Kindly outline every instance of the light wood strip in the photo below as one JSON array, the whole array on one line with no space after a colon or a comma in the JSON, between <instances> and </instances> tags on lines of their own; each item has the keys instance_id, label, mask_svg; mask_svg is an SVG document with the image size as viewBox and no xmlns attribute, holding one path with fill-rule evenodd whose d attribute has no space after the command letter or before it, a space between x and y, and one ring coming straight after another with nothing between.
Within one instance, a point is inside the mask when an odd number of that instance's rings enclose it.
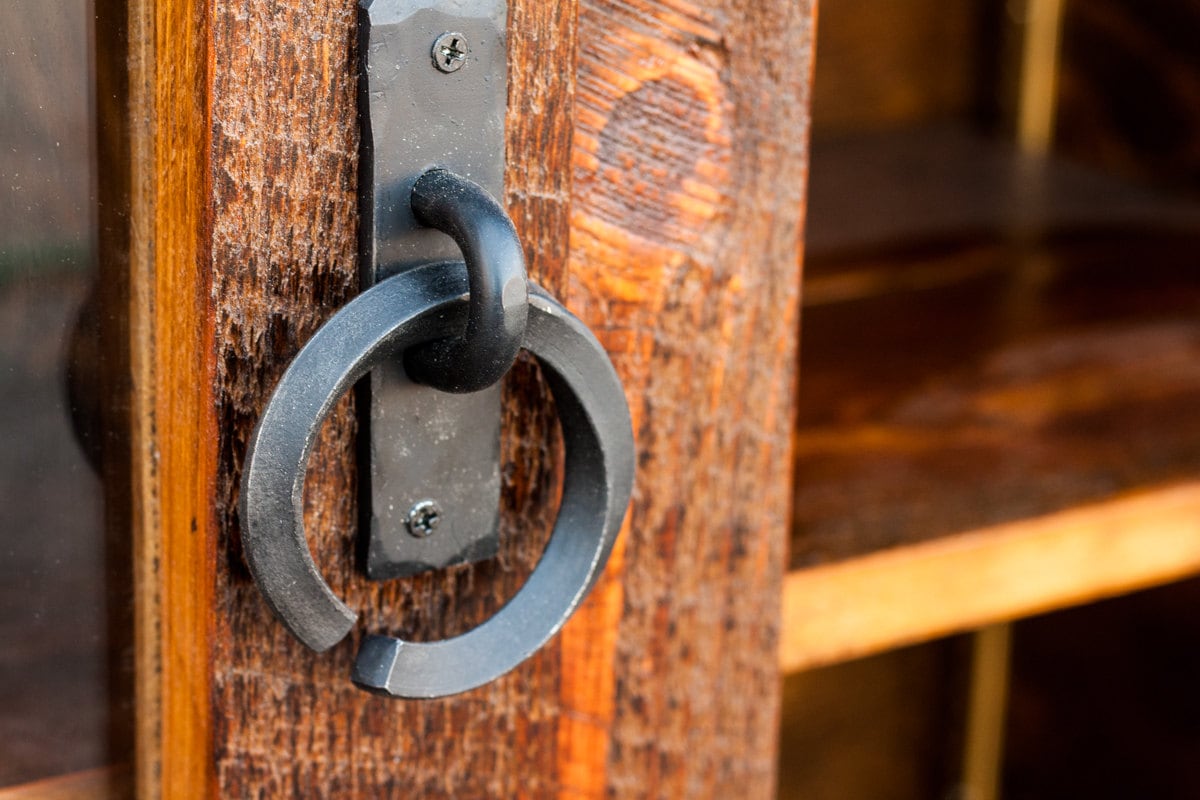
<instances>
[{"instance_id":1,"label":"light wood strip","mask_svg":"<svg viewBox=\"0 0 1200 800\"><path fill-rule=\"evenodd\" d=\"M790 572L785 583L781 665L786 673L847 660L908 644L1171 582L1200 572L1200 481L1134 494L1025 521L1009 523L825 566Z\"/></svg>"},{"instance_id":2,"label":"light wood strip","mask_svg":"<svg viewBox=\"0 0 1200 800\"><path fill-rule=\"evenodd\" d=\"M212 750L211 677L214 561L212 506L216 423L212 393L213 357L207 207L210 144L207 4L196 0L129 0L130 218L130 287L132 460L136 654L136 777L138 798L217 796Z\"/></svg>"},{"instance_id":3,"label":"light wood strip","mask_svg":"<svg viewBox=\"0 0 1200 800\"><path fill-rule=\"evenodd\" d=\"M121 767L104 767L40 780L15 786L0 788L0 800L126 800L133 796L128 769Z\"/></svg>"}]
</instances>

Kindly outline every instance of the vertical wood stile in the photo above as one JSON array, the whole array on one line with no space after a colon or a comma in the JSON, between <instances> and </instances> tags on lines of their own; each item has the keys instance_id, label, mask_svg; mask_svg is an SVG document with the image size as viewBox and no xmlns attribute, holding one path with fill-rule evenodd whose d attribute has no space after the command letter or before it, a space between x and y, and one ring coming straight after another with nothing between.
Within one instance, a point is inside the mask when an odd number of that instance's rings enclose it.
<instances>
[{"instance_id":1,"label":"vertical wood stile","mask_svg":"<svg viewBox=\"0 0 1200 800\"><path fill-rule=\"evenodd\" d=\"M120 388L113 410L124 418L109 421L109 437L128 437L127 475L119 484L128 497L116 503L127 509L118 534L132 557L135 784L139 798L218 795L212 763L211 657L213 641L213 565L212 488L216 477L211 296L208 258L209 114L209 53L207 3L197 0L97 0L98 74L119 69L124 78L105 84L111 92L100 98L100 172L101 263L114 270L103 282L118 285L122 296L106 305L106 319L125 321L122 366L108 375ZM106 478L106 503L113 508L112 483Z\"/></svg>"},{"instance_id":2,"label":"vertical wood stile","mask_svg":"<svg viewBox=\"0 0 1200 800\"><path fill-rule=\"evenodd\" d=\"M775 655L790 498L792 419L813 33L810 2L621 2L581 0L569 305L590 324L613 355L631 400L640 457L637 487L626 536L609 572L614 576L563 637L570 647L590 624L599 633L567 671L589 669L601 695L581 711L605 754L570 787L573 797L773 797L780 685Z\"/></svg>"}]
</instances>

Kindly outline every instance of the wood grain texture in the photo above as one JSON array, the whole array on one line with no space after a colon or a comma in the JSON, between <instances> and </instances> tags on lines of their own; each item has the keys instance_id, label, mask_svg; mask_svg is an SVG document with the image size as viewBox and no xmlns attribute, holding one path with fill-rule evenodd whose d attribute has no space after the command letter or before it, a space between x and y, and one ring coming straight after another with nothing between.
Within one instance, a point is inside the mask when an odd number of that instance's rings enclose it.
<instances>
[{"instance_id":1,"label":"wood grain texture","mask_svg":"<svg viewBox=\"0 0 1200 800\"><path fill-rule=\"evenodd\" d=\"M605 630L620 603L619 636L597 646L589 659L600 688L613 687L611 706L601 704L593 725L607 732L607 777L573 787L579 797L772 797L779 683L769 649L778 636L777 588L781 579L788 448L785 434L791 427L800 236L806 172L807 92L812 46L811 7L808 3L682 2L623 3L585 0L582 4L569 305L588 321L613 356L632 402L639 453L638 485L623 547L610 571L622 588L600 598L572 624Z\"/></svg>"},{"instance_id":2,"label":"wood grain texture","mask_svg":"<svg viewBox=\"0 0 1200 800\"><path fill-rule=\"evenodd\" d=\"M790 672L851 659L901 646L1175 581L1200 572L1200 484L1187 483L1107 500L1103 502L868 555L850 561L794 571L788 574L784 596L784 636L779 655L784 670Z\"/></svg>"},{"instance_id":3,"label":"wood grain texture","mask_svg":"<svg viewBox=\"0 0 1200 800\"><path fill-rule=\"evenodd\" d=\"M129 181L129 297L131 394L130 405L131 465L130 469L135 640L134 683L135 729L134 782L139 797L161 798L165 764L186 765L187 757L164 759L164 752L175 733L163 724L163 703L166 692L162 662L164 649L161 605L163 590L161 578L163 534L159 509L158 469L154 455L157 445L155 306L153 302L156 248L154 238L158 170L155 158L156 118L156 48L154 8L147 2L132 2L124 5L129 71L128 93ZM199 784L202 791L211 791L211 780L206 779Z\"/></svg>"},{"instance_id":4,"label":"wood grain texture","mask_svg":"<svg viewBox=\"0 0 1200 800\"><path fill-rule=\"evenodd\" d=\"M290 357L313 331L356 291L356 210L355 6L354 2L217 3L212 32L217 64L213 87L214 156L213 229L220 429L218 644L215 655L216 759L221 795L288 797L546 797L554 793L559 654L550 648L509 676L461 697L418 703L392 701L362 693L347 681L358 641L347 642L323 656L310 653L289 637L270 614L241 563L237 542L236 490L245 442L266 398ZM427 639L456 634L491 615L524 579L540 555L558 494L556 422L535 368L525 362L508 378L501 555L493 561L414 579L374 585L353 572L356 514L352 402L344 400L328 421L309 470L306 522L318 561L334 588L363 618L360 630ZM572 6L525 3L512 7L508 202L528 252L532 276L554 289L562 285L566 246L572 80L575 26Z\"/></svg>"},{"instance_id":5,"label":"wood grain texture","mask_svg":"<svg viewBox=\"0 0 1200 800\"><path fill-rule=\"evenodd\" d=\"M677 2L576 6L525 1L511 3L507 202L528 251L531 273L594 326L626 381L640 441L640 486L626 535L606 579L561 637L511 675L460 697L408 704L366 695L347 681L357 640L315 656L291 639L270 614L241 562L236 506L240 463L253 423L292 354L356 289L355 4L350 0L216 0L206 5L158 4L143 33L155 44L151 84L157 117L152 220L176 219L180 231L151 230L153 273L142 299L154 391L145 395L157 460L145 460L143 565L157 596L161 660L149 659L161 710L157 782L146 794L205 797L590 797L771 795L778 696L776 651L787 510L811 37L809 4L731 2L700 8ZM334 409L310 464L305 513L311 544L331 587L362 615L359 630L428 639L456 634L494 612L524 579L540 555L559 490L559 437L552 406L534 365L524 359L506 383L502 552L491 562L385 584L370 583L351 570L357 524L353 400ZM202 43L176 64L162 61L172 36ZM180 118L163 110L196 99Z\"/></svg>"},{"instance_id":6,"label":"wood grain texture","mask_svg":"<svg viewBox=\"0 0 1200 800\"><path fill-rule=\"evenodd\" d=\"M208 31L205 3L129 0L103 4L104 20L122 30L127 44L125 107L115 113L124 128L121 149L105 169L129 168L120 185L120 207L127 207L128 285L130 471L135 634L136 784L139 797L216 795L211 755L212 729L211 697L212 671L214 529L211 502L216 475L208 226L209 220ZM119 24L112 15L124 13Z\"/></svg>"}]
</instances>

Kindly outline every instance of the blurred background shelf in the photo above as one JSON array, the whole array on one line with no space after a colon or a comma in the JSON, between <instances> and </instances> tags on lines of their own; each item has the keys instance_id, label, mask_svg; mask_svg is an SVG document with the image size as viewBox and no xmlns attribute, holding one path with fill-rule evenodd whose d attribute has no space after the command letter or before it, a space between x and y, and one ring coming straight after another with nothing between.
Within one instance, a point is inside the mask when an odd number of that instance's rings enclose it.
<instances>
[{"instance_id":1,"label":"blurred background shelf","mask_svg":"<svg viewBox=\"0 0 1200 800\"><path fill-rule=\"evenodd\" d=\"M794 526L782 658L789 669L811 666L1171 580L1200 569L1200 269L1200 205L1189 199L1162 196L1079 166L1030 154L954 127L935 125L815 143L802 347Z\"/></svg>"},{"instance_id":2,"label":"blurred background shelf","mask_svg":"<svg viewBox=\"0 0 1200 800\"><path fill-rule=\"evenodd\" d=\"M1061 512L950 535L821 567L792 571L785 584L781 664L789 672L831 664L945 636L1180 580L1200 571L1200 485L1199 481L1140 492Z\"/></svg>"},{"instance_id":3,"label":"blurred background shelf","mask_svg":"<svg viewBox=\"0 0 1200 800\"><path fill-rule=\"evenodd\" d=\"M887 267L892 260L913 260L912 247L923 244L964 242L973 238L985 243L1014 245L1026 238L1075 229L1100 230L1113 225L1128 228L1196 230L1200 209L1196 197L1103 170L1076 159L1029 151L1013 138L962 119L931 119L845 131L816 132L812 146L806 250L805 303L811 307L837 299L830 285L840 273L868 267ZM874 283L858 291L881 289Z\"/></svg>"},{"instance_id":4,"label":"blurred background shelf","mask_svg":"<svg viewBox=\"0 0 1200 800\"><path fill-rule=\"evenodd\" d=\"M780 657L786 677L780 743L780 799L849 800L1197 797L1200 638L1200 431L1200 45L1200 4L1177 0L831 0L821 5L815 82L790 571L785 588Z\"/></svg>"}]
</instances>

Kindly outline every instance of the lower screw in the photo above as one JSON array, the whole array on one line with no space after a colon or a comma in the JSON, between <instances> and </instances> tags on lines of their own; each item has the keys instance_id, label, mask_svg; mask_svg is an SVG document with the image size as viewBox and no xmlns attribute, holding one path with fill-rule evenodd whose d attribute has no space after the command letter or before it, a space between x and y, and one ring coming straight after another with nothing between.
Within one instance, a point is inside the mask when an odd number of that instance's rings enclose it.
<instances>
[{"instance_id":1,"label":"lower screw","mask_svg":"<svg viewBox=\"0 0 1200 800\"><path fill-rule=\"evenodd\" d=\"M409 510L406 522L407 529L412 536L419 538L425 538L430 536L435 532L441 521L443 513L441 508L436 501L426 499L418 502Z\"/></svg>"}]
</instances>

